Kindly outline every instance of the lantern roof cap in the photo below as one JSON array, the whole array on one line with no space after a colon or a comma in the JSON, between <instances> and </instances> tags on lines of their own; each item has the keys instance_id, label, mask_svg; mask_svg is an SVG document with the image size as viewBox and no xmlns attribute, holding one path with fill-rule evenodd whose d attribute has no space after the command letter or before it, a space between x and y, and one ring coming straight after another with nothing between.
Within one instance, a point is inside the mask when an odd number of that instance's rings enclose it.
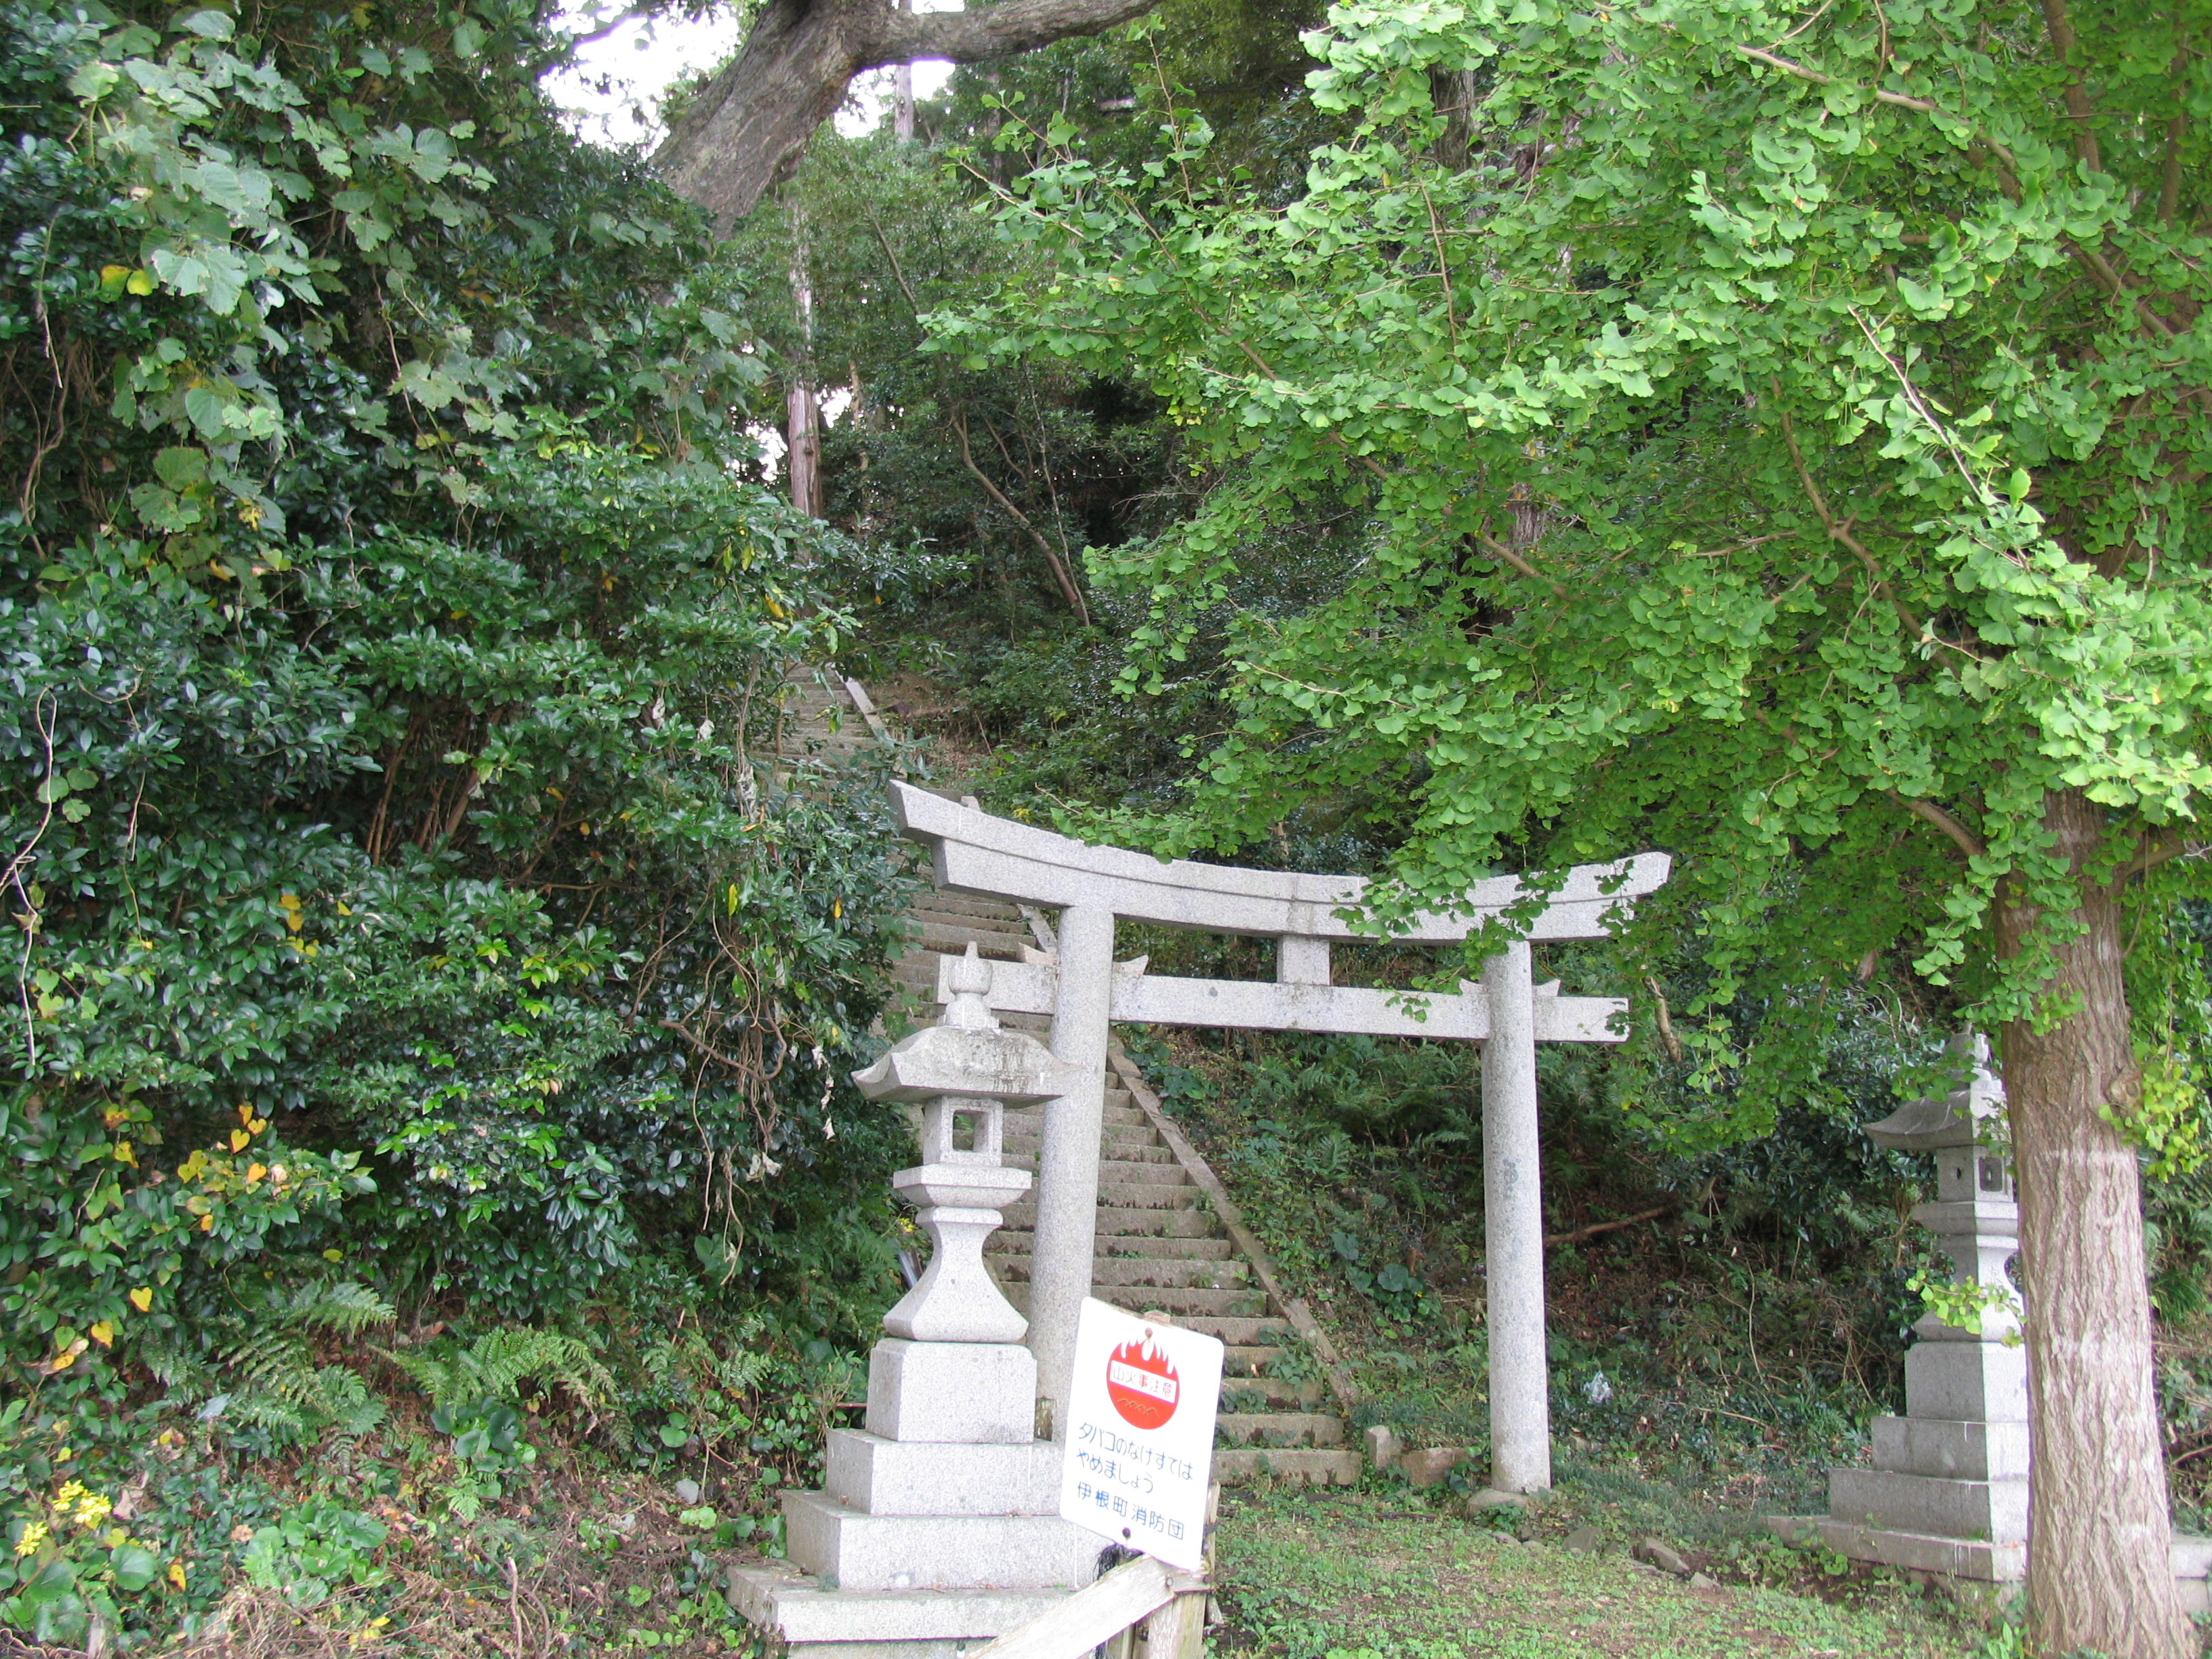
<instances>
[{"instance_id":1,"label":"lantern roof cap","mask_svg":"<svg viewBox=\"0 0 2212 1659\"><path fill-rule=\"evenodd\" d=\"M946 981L952 999L937 1024L909 1035L853 1078L864 1097L872 1100L923 1101L947 1095L1026 1105L1073 1093L1084 1079L1080 1070L1061 1065L1044 1044L1025 1033L1001 1029L984 999L990 987L991 968L971 943L964 957L953 959Z\"/></svg>"},{"instance_id":2,"label":"lantern roof cap","mask_svg":"<svg viewBox=\"0 0 2212 1659\"><path fill-rule=\"evenodd\" d=\"M1966 1061L1965 1080L1947 1093L1908 1103L1887 1117L1865 1126L1865 1133L1879 1146L1899 1151L1923 1152L1975 1145L1981 1138L1981 1121L1999 1115L2004 1109L2003 1085L1990 1067L1987 1039L1979 1033L1960 1031L1949 1043L1953 1064Z\"/></svg>"}]
</instances>

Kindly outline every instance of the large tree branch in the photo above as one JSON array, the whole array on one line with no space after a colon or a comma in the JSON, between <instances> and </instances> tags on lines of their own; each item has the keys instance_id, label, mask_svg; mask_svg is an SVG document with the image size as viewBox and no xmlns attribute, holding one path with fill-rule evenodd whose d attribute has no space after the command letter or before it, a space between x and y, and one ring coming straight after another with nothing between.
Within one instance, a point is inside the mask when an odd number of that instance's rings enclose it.
<instances>
[{"instance_id":1,"label":"large tree branch","mask_svg":"<svg viewBox=\"0 0 2212 1659\"><path fill-rule=\"evenodd\" d=\"M1084 626L1090 626L1087 607L1066 565L1026 514L1023 514L975 462L969 443L968 425L963 413L957 409L951 411L951 423L957 436L963 462L994 501L1027 532L1042 553L1059 589Z\"/></svg>"},{"instance_id":2,"label":"large tree branch","mask_svg":"<svg viewBox=\"0 0 2212 1659\"><path fill-rule=\"evenodd\" d=\"M1869 548L1852 532L1853 519L1838 520L1814 481L1802 455L1791 417L1782 402L1778 378L1771 383L1786 445L1807 497L1830 538L1847 548L1857 558L1868 577L1873 592L1888 599L1909 638L1918 638L1923 631L1921 623L1905 602L1891 588Z\"/></svg>"},{"instance_id":3,"label":"large tree branch","mask_svg":"<svg viewBox=\"0 0 2212 1659\"><path fill-rule=\"evenodd\" d=\"M1934 801L1920 798L1909 798L1893 789L1890 795L1904 809L1941 830L1969 860L1985 856L1987 847L1960 820Z\"/></svg>"},{"instance_id":4,"label":"large tree branch","mask_svg":"<svg viewBox=\"0 0 2212 1659\"><path fill-rule=\"evenodd\" d=\"M1157 0L1000 0L995 3L962 12L921 14L883 9L872 15L872 40L860 68L867 69L923 58L944 58L959 64L983 61L1037 49L1063 39L1097 33L1150 11Z\"/></svg>"},{"instance_id":5,"label":"large tree branch","mask_svg":"<svg viewBox=\"0 0 2212 1659\"><path fill-rule=\"evenodd\" d=\"M1002 0L967 12L919 15L897 9L887 0L765 0L737 59L710 80L676 122L653 158L653 166L672 189L707 210L726 232L794 168L814 131L837 109L854 76L867 70L929 57L974 62L1031 50L1058 40L1100 32L1147 11L1157 0Z\"/></svg>"},{"instance_id":6,"label":"large tree branch","mask_svg":"<svg viewBox=\"0 0 2212 1659\"><path fill-rule=\"evenodd\" d=\"M2148 834L2142 837L2136 855L2121 865L2114 873L2114 883L2124 882L2177 858L2200 859L2212 852L2212 845L2169 830Z\"/></svg>"}]
</instances>

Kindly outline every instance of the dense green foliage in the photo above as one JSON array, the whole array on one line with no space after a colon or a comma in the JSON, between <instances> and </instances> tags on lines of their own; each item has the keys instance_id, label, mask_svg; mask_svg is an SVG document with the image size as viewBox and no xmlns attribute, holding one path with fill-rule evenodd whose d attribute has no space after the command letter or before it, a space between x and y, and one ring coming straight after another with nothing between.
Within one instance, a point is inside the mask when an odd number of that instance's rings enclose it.
<instances>
[{"instance_id":1,"label":"dense green foliage","mask_svg":"<svg viewBox=\"0 0 2212 1659\"><path fill-rule=\"evenodd\" d=\"M1146 379L1223 479L1191 522L1094 561L1095 574L1148 600L1154 619L1132 638L1131 684L1162 673L1283 519L1340 507L1365 525L1331 598L1291 617L1253 609L1231 628L1238 723L1206 759L1181 843L1241 845L1305 805L1359 809L1412 904L1443 898L1502 856L1563 861L1650 839L1702 851L1668 901L1702 908L1717 1006L1753 972L1804 982L1889 957L1973 1000L1990 991L1982 931L2001 875L2059 884L2039 827L2046 788L2081 787L2114 811L2113 861L2165 850L2204 783L2194 642L2201 637L2199 269L2195 198L2199 129L2166 113L2199 94L2171 19L2089 12L2076 23L2096 96L2094 155L2078 157L2039 13L1960 5L1795 16L1759 6L1577 10L1443 4L1339 9L1315 97L1359 123L1352 143L1316 150L1305 194L1284 206L1190 185L1180 164L1199 134L1133 170L1065 149L1009 197L1001 223L1054 271L1009 312L939 321L940 337L977 357L1030 350ZM1437 163L1431 70L1474 74L1483 92L1471 166ZM1723 1067L1739 1060L1700 1018L1683 1032ZM2162 869L2164 898L2191 878Z\"/></svg>"},{"instance_id":2,"label":"dense green foliage","mask_svg":"<svg viewBox=\"0 0 2212 1659\"><path fill-rule=\"evenodd\" d=\"M757 319L784 383L799 376L838 409L822 445L825 514L895 567L866 615L873 642L901 633L907 652L930 656L926 641L962 610L976 636L1006 641L1037 629L1079 625L1081 550L1165 524L1170 515L1147 499L1163 489L1166 445L1152 402L1095 377L1018 364L983 374L921 351L921 314L937 307L971 303L994 291L1023 261L975 210L972 186L939 155L880 136L854 141L824 131L781 201L755 215L737 238L734 257L757 273ZM803 321L793 301L793 272L804 270L811 304ZM878 660L887 670L899 657L894 649Z\"/></svg>"},{"instance_id":3,"label":"dense green foliage","mask_svg":"<svg viewBox=\"0 0 2212 1659\"><path fill-rule=\"evenodd\" d=\"M797 1340L862 1329L894 1284L881 1180L903 1134L839 1081L861 1054L907 881L871 781L777 754L784 682L840 647L849 595L875 585L856 548L797 518L751 477L746 411L764 374L733 269L630 161L576 144L534 85L560 45L527 7L148 10L21 0L2 12L0 448L12 494L0 526L10 1025L0 1112L0 1368L11 1405L0 1492L22 1588L3 1617L64 1638L166 1586L120 1543L96 1571L40 1496L65 1473L113 1480L145 1443L117 1408L152 1378L262 1449L362 1433L375 1419L359 1379L314 1346L441 1304L483 1321L569 1316L603 1286L657 1280L666 1317L726 1293L783 1297ZM514 1380L439 1407L479 1430ZM546 1389L584 1377L580 1349L526 1367ZM593 1408L619 1416L599 1371Z\"/></svg>"}]
</instances>

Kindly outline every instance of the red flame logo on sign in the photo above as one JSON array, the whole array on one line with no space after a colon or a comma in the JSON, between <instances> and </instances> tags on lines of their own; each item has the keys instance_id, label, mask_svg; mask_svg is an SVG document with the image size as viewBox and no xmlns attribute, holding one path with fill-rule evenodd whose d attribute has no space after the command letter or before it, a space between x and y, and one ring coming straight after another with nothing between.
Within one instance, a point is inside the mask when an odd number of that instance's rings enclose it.
<instances>
[{"instance_id":1,"label":"red flame logo on sign","mask_svg":"<svg viewBox=\"0 0 2212 1659\"><path fill-rule=\"evenodd\" d=\"M1145 1338L1123 1343L1110 1353L1107 1367L1107 1392L1115 1411L1133 1426L1147 1430L1160 1428L1174 1416L1182 1390L1178 1374L1164 1349L1151 1342L1148 1330Z\"/></svg>"}]
</instances>

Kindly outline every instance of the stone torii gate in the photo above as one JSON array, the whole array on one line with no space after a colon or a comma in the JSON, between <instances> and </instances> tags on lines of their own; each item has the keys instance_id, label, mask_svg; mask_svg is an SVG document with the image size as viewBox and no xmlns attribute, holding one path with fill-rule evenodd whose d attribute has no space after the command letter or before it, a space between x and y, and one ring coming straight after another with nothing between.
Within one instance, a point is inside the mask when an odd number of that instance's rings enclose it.
<instances>
[{"instance_id":1,"label":"stone torii gate","mask_svg":"<svg viewBox=\"0 0 2212 1659\"><path fill-rule=\"evenodd\" d=\"M1551 1474L1535 1063L1537 1042L1620 1042L1626 1000L1566 996L1533 981L1530 942L1595 939L1668 878L1671 860L1662 853L1566 871L1521 940L1486 961L1480 981L1462 981L1457 995L1340 987L1329 982L1332 942L1370 939L1339 914L1364 902L1365 879L1206 865L1087 844L893 782L893 806L903 833L929 846L940 888L1060 909L1055 954L1027 963L993 964L988 1004L1000 1012L1050 1015L1052 1057L1077 1084L1044 1104L1028 1319L1042 1403L1057 1436L1068 1396L1078 1310L1091 1289L1109 1028L1114 1022L1455 1039L1481 1044L1492 1486L1516 1494L1548 1488ZM1278 976L1273 983L1170 977L1112 958L1119 920L1275 939ZM1419 915L1389 942L1455 943L1528 895L1516 877L1478 882L1466 895L1469 915ZM941 962L939 1000L951 1000L953 963Z\"/></svg>"}]
</instances>

